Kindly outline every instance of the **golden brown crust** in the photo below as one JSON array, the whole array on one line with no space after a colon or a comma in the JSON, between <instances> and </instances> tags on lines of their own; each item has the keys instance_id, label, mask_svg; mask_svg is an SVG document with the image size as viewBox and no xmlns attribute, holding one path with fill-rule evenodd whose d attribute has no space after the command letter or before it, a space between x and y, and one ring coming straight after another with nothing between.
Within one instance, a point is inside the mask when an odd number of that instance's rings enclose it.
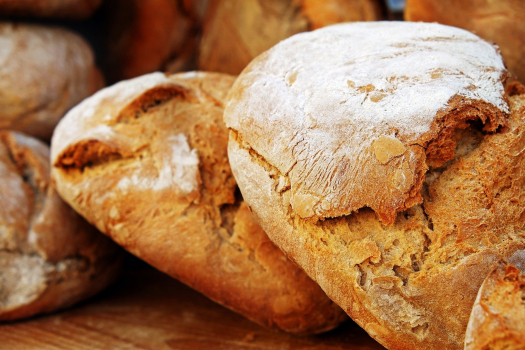
<instances>
[{"instance_id":1,"label":"golden brown crust","mask_svg":"<svg viewBox=\"0 0 525 350\"><path fill-rule=\"evenodd\" d=\"M516 75L521 82L525 83L525 66L523 62L525 58L525 8L521 0L506 0L498 1L476 0L445 0L441 1L429 0L407 0L404 16L405 20L412 21L437 22L466 29L475 33L485 39L496 43L499 47L510 72Z\"/></svg>"},{"instance_id":2,"label":"golden brown crust","mask_svg":"<svg viewBox=\"0 0 525 350\"><path fill-rule=\"evenodd\" d=\"M108 51L106 65L108 79L112 82L128 79L159 70L172 72L194 68L193 63L197 46L197 36L199 29L201 12L205 6L203 1L173 0L112 0L108 8L109 26L107 45Z\"/></svg>"},{"instance_id":3,"label":"golden brown crust","mask_svg":"<svg viewBox=\"0 0 525 350\"><path fill-rule=\"evenodd\" d=\"M69 114L57 128L52 143L53 174L57 180L59 191L76 210L130 252L222 304L262 325L295 333L317 333L333 328L344 319L344 313L328 299L322 290L278 250L253 220L248 208L236 194L237 185L231 173L226 153L227 130L222 119L223 101L235 77L211 73L187 73L170 76L154 73L105 89L84 102Z\"/></svg>"},{"instance_id":4,"label":"golden brown crust","mask_svg":"<svg viewBox=\"0 0 525 350\"><path fill-rule=\"evenodd\" d=\"M56 1L42 0L0 0L0 15L3 16L29 17L46 18L72 19L79 20L84 19L92 15L102 2L102 0L60 0Z\"/></svg>"},{"instance_id":5,"label":"golden brown crust","mask_svg":"<svg viewBox=\"0 0 525 350\"><path fill-rule=\"evenodd\" d=\"M525 95L520 95L521 88L513 87L514 95L509 98L510 115L501 128L484 128L481 122L463 125L461 113L483 115L467 109L452 117L458 123L451 125L446 137L451 144L438 144L434 153L438 162L425 175L420 194L423 202L397 214L392 225L381 222L371 208L362 208L356 213L314 221L301 216L292 204L293 189L288 173L281 171L283 154L271 151L280 149L279 135L267 137L275 124L283 131L289 126L278 122L274 116L280 114L268 90L264 100L271 112L259 105L252 108L247 104L233 114L237 101L251 101L254 91L242 90L243 79L253 79L254 63L237 81L230 95L225 117L230 128L229 155L233 173L245 198L262 227L279 247L321 285L329 297L336 302L373 337L389 349L462 349L470 312L480 286L496 262L510 257L525 250L524 183ZM278 60L269 52L261 81L251 80L243 86L271 87L273 77L288 77L287 73L272 71L269 61L277 65ZM324 101L339 101L326 94L324 89L319 109L333 115L338 103L329 104ZM401 148L393 144L386 155L379 152L378 160L397 155ZM328 188L337 183L330 178L321 178L319 186ZM321 114L310 108L310 117L320 125ZM246 141L245 135L257 129L262 136ZM442 124L447 124L445 116L458 110L441 109ZM350 132L344 136L334 129L340 140L349 140L353 136ZM290 113L288 124L303 120ZM327 86L335 90L336 75ZM295 85L301 82L301 74L294 76ZM342 68L334 72L346 79ZM312 69L308 69L308 78L317 73ZM407 123L417 126L415 119L408 119ZM438 56L437 44L431 54ZM313 83L317 92L323 85ZM272 123L257 124L265 118ZM316 160L320 163L326 160L319 156ZM277 93L286 96L284 88ZM325 77L332 72L326 69Z\"/></svg>"},{"instance_id":6,"label":"golden brown crust","mask_svg":"<svg viewBox=\"0 0 525 350\"><path fill-rule=\"evenodd\" d=\"M93 54L87 43L79 36L63 29L33 25L2 23L0 27L0 38L2 42L2 50L0 57L0 129L17 130L45 140L49 140L56 125L60 119L68 110L103 86L103 78L94 64Z\"/></svg>"},{"instance_id":7,"label":"golden brown crust","mask_svg":"<svg viewBox=\"0 0 525 350\"><path fill-rule=\"evenodd\" d=\"M121 255L116 245L98 232L69 207L58 195L50 178L49 149L38 141L18 133L3 131L0 135L0 228L0 308L0 320L10 320L27 317L43 312L48 312L69 306L96 293L107 286L116 277L120 264Z\"/></svg>"},{"instance_id":8,"label":"golden brown crust","mask_svg":"<svg viewBox=\"0 0 525 350\"><path fill-rule=\"evenodd\" d=\"M465 350L481 350L485 349L498 350L525 350L525 277L519 269L501 260L485 279L480 289L470 317L465 339Z\"/></svg>"},{"instance_id":9,"label":"golden brown crust","mask_svg":"<svg viewBox=\"0 0 525 350\"><path fill-rule=\"evenodd\" d=\"M269 0L211 0L204 26L199 55L199 66L200 70L214 71L232 74L239 74L248 64L251 60L280 41L292 35L309 30L313 30L336 23L356 21L373 21L382 19L381 8L377 0Z\"/></svg>"}]
</instances>

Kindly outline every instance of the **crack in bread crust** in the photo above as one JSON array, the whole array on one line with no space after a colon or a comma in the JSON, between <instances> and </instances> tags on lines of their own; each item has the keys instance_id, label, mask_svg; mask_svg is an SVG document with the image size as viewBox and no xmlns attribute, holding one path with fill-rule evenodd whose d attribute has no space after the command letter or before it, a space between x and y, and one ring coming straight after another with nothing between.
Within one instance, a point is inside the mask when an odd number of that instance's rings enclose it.
<instances>
[{"instance_id":1,"label":"crack in bread crust","mask_svg":"<svg viewBox=\"0 0 525 350\"><path fill-rule=\"evenodd\" d=\"M454 158L427 173L422 190L423 203L398 213L392 226L379 221L374 211L366 207L350 215L314 221L295 215L290 203L290 188L280 186L282 174L249 146L235 130L230 129L229 155L233 165L232 169L247 202L252 207L260 223L273 240L313 278L319 283L331 298L341 305L350 316L380 342L393 349L418 349L422 343L428 348L461 348L470 311L479 287L495 261L525 249L525 196L522 192L525 187L525 175L522 171L525 160L525 95L510 96L511 115L505 128L496 133L484 133L474 128L458 129L451 137L455 143Z\"/></svg>"}]
</instances>

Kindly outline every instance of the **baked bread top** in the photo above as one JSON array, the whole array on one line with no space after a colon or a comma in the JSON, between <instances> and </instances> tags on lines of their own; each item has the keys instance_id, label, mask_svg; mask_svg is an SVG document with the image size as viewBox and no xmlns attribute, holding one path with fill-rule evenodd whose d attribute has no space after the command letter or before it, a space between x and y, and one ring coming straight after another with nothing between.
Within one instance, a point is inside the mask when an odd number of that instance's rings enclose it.
<instances>
[{"instance_id":1,"label":"baked bread top","mask_svg":"<svg viewBox=\"0 0 525 350\"><path fill-rule=\"evenodd\" d=\"M469 120L482 120L485 131L494 131L505 123L508 106L504 96L505 67L495 47L464 30L435 24L392 22L374 22L337 25L294 36L280 43L254 60L243 72L232 88L225 112L225 122L259 155L286 177L291 189L290 202L294 213L303 218L319 219L346 215L365 207L371 207L385 223L393 224L397 213L423 201L420 192L428 166L438 167L453 158L455 145L451 136L455 128L466 128Z\"/></svg>"},{"instance_id":2,"label":"baked bread top","mask_svg":"<svg viewBox=\"0 0 525 350\"><path fill-rule=\"evenodd\" d=\"M2 131L0 135L0 213L0 321L22 318L68 306L94 294L112 282L118 272L122 255L117 246L85 221L64 202L60 198L50 177L49 148L40 141L18 133Z\"/></svg>"},{"instance_id":3,"label":"baked bread top","mask_svg":"<svg viewBox=\"0 0 525 350\"><path fill-rule=\"evenodd\" d=\"M119 83L99 92L73 109L58 125L52 140L53 175L56 179L60 193L79 213L133 254L222 304L262 325L300 334L321 332L336 327L346 316L306 274L285 257L254 221L249 210L240 196L227 159L227 130L222 119L224 98L235 77L221 74L193 72L169 76L155 73Z\"/></svg>"},{"instance_id":4,"label":"baked bread top","mask_svg":"<svg viewBox=\"0 0 525 350\"><path fill-rule=\"evenodd\" d=\"M480 289L471 314L466 334L465 345L465 350L479 350L483 349L500 350L520 350L525 348L525 275L516 267L500 261L484 281ZM520 260L522 271L525 267L525 255Z\"/></svg>"},{"instance_id":5,"label":"baked bread top","mask_svg":"<svg viewBox=\"0 0 525 350\"><path fill-rule=\"evenodd\" d=\"M93 52L86 42L79 36L64 29L35 25L0 23L0 129L17 130L48 141L58 121L68 110L103 86L103 78L94 64Z\"/></svg>"}]
</instances>

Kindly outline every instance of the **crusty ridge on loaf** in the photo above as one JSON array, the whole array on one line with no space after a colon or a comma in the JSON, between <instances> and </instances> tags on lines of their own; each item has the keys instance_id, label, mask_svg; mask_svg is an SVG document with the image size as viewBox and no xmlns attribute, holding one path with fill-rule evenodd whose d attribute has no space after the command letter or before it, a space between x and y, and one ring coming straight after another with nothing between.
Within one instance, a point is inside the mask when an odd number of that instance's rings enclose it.
<instances>
[{"instance_id":1,"label":"crusty ridge on loaf","mask_svg":"<svg viewBox=\"0 0 525 350\"><path fill-rule=\"evenodd\" d=\"M227 159L228 131L222 119L224 99L234 80L231 75L191 72L168 76L156 73L119 83L96 94L71 111L58 126L52 141L53 175L57 180L60 193L76 210L127 250L159 269L180 280L218 302L265 326L300 334L321 332L337 326L346 316L307 275L284 256L254 221L249 209L240 196Z\"/></svg>"},{"instance_id":2,"label":"crusty ridge on loaf","mask_svg":"<svg viewBox=\"0 0 525 350\"><path fill-rule=\"evenodd\" d=\"M116 245L87 223L64 202L60 199L50 178L49 155L48 147L35 139L13 132L2 131L0 135L0 213L0 321L17 319L69 306L96 293L105 287L115 278L120 266L121 255Z\"/></svg>"},{"instance_id":3,"label":"crusty ridge on loaf","mask_svg":"<svg viewBox=\"0 0 525 350\"><path fill-rule=\"evenodd\" d=\"M499 350L521 350L525 348L525 276L518 267L501 260L485 279L478 293L470 318L465 337L465 350L480 350L484 349ZM520 259L516 259L522 271L525 271L525 251Z\"/></svg>"},{"instance_id":4,"label":"crusty ridge on loaf","mask_svg":"<svg viewBox=\"0 0 525 350\"><path fill-rule=\"evenodd\" d=\"M508 108L502 85L507 73L496 49L471 33L455 28L433 24L376 22L337 25L289 38L255 59L236 82L231 92L225 114L226 123L248 145L290 182L292 208L297 215L315 220L349 214L365 207L371 207L385 223L393 223L399 211L405 210L422 201L420 190L428 167L438 167L452 158L455 146L453 136L455 128L467 128L472 120L482 120L485 131L492 132L505 123ZM266 134L261 137L261 128Z\"/></svg>"},{"instance_id":5,"label":"crusty ridge on loaf","mask_svg":"<svg viewBox=\"0 0 525 350\"><path fill-rule=\"evenodd\" d=\"M481 128L455 131L454 138L456 143L455 158L427 174L422 190L424 202L397 214L394 224L388 225L379 221L372 210L365 208L351 215L312 222L294 214L290 201L290 189L274 168L240 142L235 133L230 133L229 154L233 172L246 201L253 210L259 222L274 242L315 280L320 284L324 291L373 337L389 349L462 349L469 315L480 285L496 261L518 255L522 261L525 242L524 194L525 178L522 170L525 165L524 145L525 95L510 97L512 114L504 131L494 134L485 134Z\"/></svg>"}]
</instances>

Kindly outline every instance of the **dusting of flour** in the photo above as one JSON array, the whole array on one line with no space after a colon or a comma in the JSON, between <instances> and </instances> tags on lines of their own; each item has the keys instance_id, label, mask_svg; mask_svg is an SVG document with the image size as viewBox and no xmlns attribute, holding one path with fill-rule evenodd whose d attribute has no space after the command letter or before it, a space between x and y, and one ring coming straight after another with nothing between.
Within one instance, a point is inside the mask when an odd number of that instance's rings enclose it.
<instances>
[{"instance_id":1,"label":"dusting of flour","mask_svg":"<svg viewBox=\"0 0 525 350\"><path fill-rule=\"evenodd\" d=\"M363 167L378 163L373 154L373 142L383 137L400 140L405 148L416 143L428 132L438 112L446 109L451 98L458 96L491 104L504 113L508 113L509 109L504 97L503 77L505 68L498 50L472 33L457 28L431 23L393 22L370 22L334 25L288 38L254 60L237 79L226 106L224 117L228 127L239 132L245 142L268 162L290 178L293 209L302 216L334 214L337 208L358 208L375 205L374 200L380 193L368 195L366 187L375 171L364 173ZM385 179L380 192L394 201L412 188L417 177L411 173L401 187L391 185ZM401 179L407 171L400 167L391 179ZM413 164L411 153L407 151L407 163ZM366 195L367 200L363 204L356 199ZM380 171L385 164L377 164Z\"/></svg>"},{"instance_id":2,"label":"dusting of flour","mask_svg":"<svg viewBox=\"0 0 525 350\"><path fill-rule=\"evenodd\" d=\"M120 180L117 187L126 191L129 187L147 190L161 190L169 188L177 188L183 194L188 194L194 191L198 188L198 167L199 161L196 149L191 149L184 134L180 133L166 139L170 149L170 153L162 158L162 166L159 170L157 178L142 176L138 173L133 174L131 177Z\"/></svg>"}]
</instances>

